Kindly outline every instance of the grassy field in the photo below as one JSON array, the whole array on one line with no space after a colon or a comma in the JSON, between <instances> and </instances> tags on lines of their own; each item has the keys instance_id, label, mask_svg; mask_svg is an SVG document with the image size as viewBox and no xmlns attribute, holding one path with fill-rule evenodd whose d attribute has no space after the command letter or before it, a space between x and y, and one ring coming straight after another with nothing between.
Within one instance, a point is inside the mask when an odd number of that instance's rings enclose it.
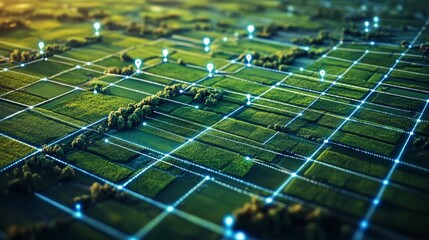
<instances>
[{"instance_id":1,"label":"grassy field","mask_svg":"<svg viewBox=\"0 0 429 240\"><path fill-rule=\"evenodd\" d=\"M76 128L66 125L42 116L36 113L32 112L26 111L4 121L0 122L0 131L10 136L16 137L18 139L23 141L34 145L39 147L43 145L51 142L59 138L63 137L72 132L76 130Z\"/></svg>"},{"instance_id":2,"label":"grassy field","mask_svg":"<svg viewBox=\"0 0 429 240\"><path fill-rule=\"evenodd\" d=\"M0 136L0 167L3 167L12 163L16 160L27 155L28 154L34 151L35 151L35 149L6 137L2 136Z\"/></svg>"}]
</instances>

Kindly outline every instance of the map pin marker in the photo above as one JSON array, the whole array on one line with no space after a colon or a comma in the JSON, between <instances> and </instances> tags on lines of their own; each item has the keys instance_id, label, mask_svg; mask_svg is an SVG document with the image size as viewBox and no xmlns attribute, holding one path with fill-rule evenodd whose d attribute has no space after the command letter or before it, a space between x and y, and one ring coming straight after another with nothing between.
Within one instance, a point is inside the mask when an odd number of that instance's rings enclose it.
<instances>
[{"instance_id":1,"label":"map pin marker","mask_svg":"<svg viewBox=\"0 0 429 240\"><path fill-rule=\"evenodd\" d=\"M42 49L43 51L44 45L44 43L43 42L39 42L38 45L41 51Z\"/></svg>"},{"instance_id":2,"label":"map pin marker","mask_svg":"<svg viewBox=\"0 0 429 240\"><path fill-rule=\"evenodd\" d=\"M323 78L324 77L326 73L325 70L320 70L320 76Z\"/></svg>"},{"instance_id":3,"label":"map pin marker","mask_svg":"<svg viewBox=\"0 0 429 240\"><path fill-rule=\"evenodd\" d=\"M143 62L139 59L137 59L135 60L135 64L138 70L139 68L140 70L140 67L142 63Z\"/></svg>"},{"instance_id":4,"label":"map pin marker","mask_svg":"<svg viewBox=\"0 0 429 240\"><path fill-rule=\"evenodd\" d=\"M252 59L252 55L251 54L248 54L247 53L246 58L248 62L249 63L250 63Z\"/></svg>"},{"instance_id":5,"label":"map pin marker","mask_svg":"<svg viewBox=\"0 0 429 240\"><path fill-rule=\"evenodd\" d=\"M167 57L169 52L168 49L164 49L163 48L162 53L165 58Z\"/></svg>"},{"instance_id":6,"label":"map pin marker","mask_svg":"<svg viewBox=\"0 0 429 240\"><path fill-rule=\"evenodd\" d=\"M207 68L210 73L211 73L214 67L215 66L211 63L209 63L208 65L207 63Z\"/></svg>"}]
</instances>

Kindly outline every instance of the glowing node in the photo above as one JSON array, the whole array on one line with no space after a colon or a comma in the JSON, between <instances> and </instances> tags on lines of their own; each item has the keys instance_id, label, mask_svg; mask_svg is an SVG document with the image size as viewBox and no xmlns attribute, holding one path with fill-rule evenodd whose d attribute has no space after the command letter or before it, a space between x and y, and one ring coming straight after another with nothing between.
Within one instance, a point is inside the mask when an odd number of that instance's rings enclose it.
<instances>
[{"instance_id":1,"label":"glowing node","mask_svg":"<svg viewBox=\"0 0 429 240\"><path fill-rule=\"evenodd\" d=\"M253 33L255 29L256 28L252 25L249 25L247 28L247 29L249 33Z\"/></svg>"},{"instance_id":2,"label":"glowing node","mask_svg":"<svg viewBox=\"0 0 429 240\"><path fill-rule=\"evenodd\" d=\"M363 221L360 223L360 227L363 228L367 228L368 226L368 222L367 221Z\"/></svg>"},{"instance_id":3,"label":"glowing node","mask_svg":"<svg viewBox=\"0 0 429 240\"><path fill-rule=\"evenodd\" d=\"M143 122L143 126L146 126L148 124L145 122Z\"/></svg>"},{"instance_id":4,"label":"glowing node","mask_svg":"<svg viewBox=\"0 0 429 240\"><path fill-rule=\"evenodd\" d=\"M107 143L110 141L107 139L105 139L104 142Z\"/></svg>"},{"instance_id":5,"label":"glowing node","mask_svg":"<svg viewBox=\"0 0 429 240\"><path fill-rule=\"evenodd\" d=\"M236 240L245 240L246 239L246 235L242 232L237 232L234 237L235 239Z\"/></svg>"},{"instance_id":6,"label":"glowing node","mask_svg":"<svg viewBox=\"0 0 429 240\"><path fill-rule=\"evenodd\" d=\"M23 63L19 65L22 67L24 67L26 65Z\"/></svg>"},{"instance_id":7,"label":"glowing node","mask_svg":"<svg viewBox=\"0 0 429 240\"><path fill-rule=\"evenodd\" d=\"M206 180L210 180L210 176L206 176L205 179Z\"/></svg>"},{"instance_id":8,"label":"glowing node","mask_svg":"<svg viewBox=\"0 0 429 240\"><path fill-rule=\"evenodd\" d=\"M330 142L327 140L322 141L325 143L326 143Z\"/></svg>"},{"instance_id":9,"label":"glowing node","mask_svg":"<svg viewBox=\"0 0 429 240\"><path fill-rule=\"evenodd\" d=\"M230 215L226 215L228 216L225 216L224 221L224 225L227 227L232 227L232 226L234 223L234 217Z\"/></svg>"},{"instance_id":10,"label":"glowing node","mask_svg":"<svg viewBox=\"0 0 429 240\"><path fill-rule=\"evenodd\" d=\"M203 41L204 45L208 46L210 43L210 39L206 37L203 39Z\"/></svg>"},{"instance_id":11,"label":"glowing node","mask_svg":"<svg viewBox=\"0 0 429 240\"><path fill-rule=\"evenodd\" d=\"M96 24L95 22L93 26L96 31L100 31L99 30L101 26L102 25L98 22L96 22Z\"/></svg>"},{"instance_id":12,"label":"glowing node","mask_svg":"<svg viewBox=\"0 0 429 240\"><path fill-rule=\"evenodd\" d=\"M174 209L174 207L172 206L168 206L166 210L169 212L172 212Z\"/></svg>"},{"instance_id":13,"label":"glowing node","mask_svg":"<svg viewBox=\"0 0 429 240\"><path fill-rule=\"evenodd\" d=\"M374 205L378 205L379 203L379 199L374 199L373 202Z\"/></svg>"},{"instance_id":14,"label":"glowing node","mask_svg":"<svg viewBox=\"0 0 429 240\"><path fill-rule=\"evenodd\" d=\"M296 171L295 173L294 171L292 174L291 172L291 177L296 177L297 175Z\"/></svg>"},{"instance_id":15,"label":"glowing node","mask_svg":"<svg viewBox=\"0 0 429 240\"><path fill-rule=\"evenodd\" d=\"M298 69L301 71L305 70L301 67Z\"/></svg>"},{"instance_id":16,"label":"glowing node","mask_svg":"<svg viewBox=\"0 0 429 240\"><path fill-rule=\"evenodd\" d=\"M400 163L400 161L401 160L397 159L395 161L396 164Z\"/></svg>"},{"instance_id":17,"label":"glowing node","mask_svg":"<svg viewBox=\"0 0 429 240\"><path fill-rule=\"evenodd\" d=\"M265 203L269 204L273 202L273 199L270 197L269 197L265 199Z\"/></svg>"},{"instance_id":18,"label":"glowing node","mask_svg":"<svg viewBox=\"0 0 429 240\"><path fill-rule=\"evenodd\" d=\"M390 182L387 180L383 180L383 184L386 185Z\"/></svg>"},{"instance_id":19,"label":"glowing node","mask_svg":"<svg viewBox=\"0 0 429 240\"><path fill-rule=\"evenodd\" d=\"M250 160L250 157L246 156L245 158L246 160Z\"/></svg>"},{"instance_id":20,"label":"glowing node","mask_svg":"<svg viewBox=\"0 0 429 240\"><path fill-rule=\"evenodd\" d=\"M80 69L81 67L82 66L78 65L77 64L76 69Z\"/></svg>"}]
</instances>

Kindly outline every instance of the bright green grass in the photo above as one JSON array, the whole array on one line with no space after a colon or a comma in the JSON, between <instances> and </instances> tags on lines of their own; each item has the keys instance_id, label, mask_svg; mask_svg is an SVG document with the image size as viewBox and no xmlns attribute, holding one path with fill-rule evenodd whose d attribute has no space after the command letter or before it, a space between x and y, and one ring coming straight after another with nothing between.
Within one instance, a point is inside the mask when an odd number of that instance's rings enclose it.
<instances>
[{"instance_id":1,"label":"bright green grass","mask_svg":"<svg viewBox=\"0 0 429 240\"><path fill-rule=\"evenodd\" d=\"M68 91L72 90L72 88L51 82L43 81L32 85L24 89L25 92L48 99L55 97L64 93Z\"/></svg>"},{"instance_id":2,"label":"bright green grass","mask_svg":"<svg viewBox=\"0 0 429 240\"><path fill-rule=\"evenodd\" d=\"M207 71L199 70L201 69L196 69L189 67L173 63L164 63L150 68L146 70L148 72L159 75L172 78L177 79L188 82L195 82L200 79L208 75Z\"/></svg>"},{"instance_id":3,"label":"bright green grass","mask_svg":"<svg viewBox=\"0 0 429 240\"><path fill-rule=\"evenodd\" d=\"M223 168L233 160L239 160L243 158L240 155L223 149L214 147L200 142L195 141L188 144L174 152L173 155L186 160L191 161L195 163L203 165L210 168L218 170Z\"/></svg>"},{"instance_id":4,"label":"bright green grass","mask_svg":"<svg viewBox=\"0 0 429 240\"><path fill-rule=\"evenodd\" d=\"M102 74L83 69L77 69L60 75L54 78L53 80L64 83L72 85L79 85L89 81L93 79L93 78L97 78L101 76L101 75Z\"/></svg>"},{"instance_id":5,"label":"bright green grass","mask_svg":"<svg viewBox=\"0 0 429 240\"><path fill-rule=\"evenodd\" d=\"M32 152L36 150L35 149L11 139L3 136L0 136L0 167L3 167L12 163L19 158L23 157Z\"/></svg>"},{"instance_id":6,"label":"bright green grass","mask_svg":"<svg viewBox=\"0 0 429 240\"><path fill-rule=\"evenodd\" d=\"M348 153L344 153L328 149L322 152L317 158L317 160L325 162L342 167L348 169L363 173L382 178L385 177L388 171L388 167L383 161L371 158L372 159L368 159L368 157L364 158L365 155L355 154L356 156Z\"/></svg>"},{"instance_id":7,"label":"bright green grass","mask_svg":"<svg viewBox=\"0 0 429 240\"><path fill-rule=\"evenodd\" d=\"M92 122L100 119L106 116L110 111L114 111L121 107L127 106L130 103L135 102L130 100L118 97L116 97L100 94L95 94L86 92L69 99L68 99L58 103L46 109L56 112L78 119L87 122Z\"/></svg>"},{"instance_id":8,"label":"bright green grass","mask_svg":"<svg viewBox=\"0 0 429 240\"><path fill-rule=\"evenodd\" d=\"M241 136L247 138L260 142L263 142L274 134L275 134L275 131L262 127L245 122L238 120L230 118L229 118L225 120L216 125L215 128Z\"/></svg>"},{"instance_id":9,"label":"bright green grass","mask_svg":"<svg viewBox=\"0 0 429 240\"><path fill-rule=\"evenodd\" d=\"M0 100L0 109L1 107L0 115L0 119L1 119L17 112L24 109L23 107L3 100Z\"/></svg>"},{"instance_id":10,"label":"bright green grass","mask_svg":"<svg viewBox=\"0 0 429 240\"><path fill-rule=\"evenodd\" d=\"M0 86L11 90L19 88L39 80L39 78L35 77L28 76L21 74L18 72L7 71L5 72L1 72L0 75Z\"/></svg>"},{"instance_id":11,"label":"bright green grass","mask_svg":"<svg viewBox=\"0 0 429 240\"><path fill-rule=\"evenodd\" d=\"M82 168L106 179L117 183L125 179L132 174L133 171L129 169L107 161L103 158L97 156L88 152L79 151L75 151L67 155L66 159L73 164L80 168Z\"/></svg>"},{"instance_id":12,"label":"bright green grass","mask_svg":"<svg viewBox=\"0 0 429 240\"><path fill-rule=\"evenodd\" d=\"M314 163L305 171L304 176L314 180L332 185L350 190L354 192L358 193L372 197L376 194L380 186L379 182L374 181L354 175L340 171L321 165L317 163Z\"/></svg>"},{"instance_id":13,"label":"bright green grass","mask_svg":"<svg viewBox=\"0 0 429 240\"><path fill-rule=\"evenodd\" d=\"M155 197L158 194L176 179L176 176L166 172L153 168L151 168L141 175L136 179L129 185L130 189L131 189L151 198Z\"/></svg>"},{"instance_id":14,"label":"bright green grass","mask_svg":"<svg viewBox=\"0 0 429 240\"><path fill-rule=\"evenodd\" d=\"M49 143L58 138L63 137L72 132L76 130L75 128L65 125L53 120L49 119L38 114L33 112L26 111L4 121L0 122L0 131L10 136L16 137L17 139L39 146Z\"/></svg>"}]
</instances>

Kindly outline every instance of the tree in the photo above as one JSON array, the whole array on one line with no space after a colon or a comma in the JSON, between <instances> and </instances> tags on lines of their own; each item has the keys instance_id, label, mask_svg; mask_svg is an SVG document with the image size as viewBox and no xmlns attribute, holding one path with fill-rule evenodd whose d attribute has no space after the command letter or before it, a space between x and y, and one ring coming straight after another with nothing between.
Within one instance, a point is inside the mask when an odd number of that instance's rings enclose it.
<instances>
[{"instance_id":1,"label":"tree","mask_svg":"<svg viewBox=\"0 0 429 240\"><path fill-rule=\"evenodd\" d=\"M86 145L85 138L87 137L83 134L78 135L74 140L73 140L71 144L72 148L77 149L83 149Z\"/></svg>"},{"instance_id":2,"label":"tree","mask_svg":"<svg viewBox=\"0 0 429 240\"><path fill-rule=\"evenodd\" d=\"M125 52L121 52L119 56L121 61L126 62L132 61L132 58Z\"/></svg>"},{"instance_id":3,"label":"tree","mask_svg":"<svg viewBox=\"0 0 429 240\"><path fill-rule=\"evenodd\" d=\"M186 65L186 64L183 59L178 59L177 62L179 65Z\"/></svg>"},{"instance_id":4,"label":"tree","mask_svg":"<svg viewBox=\"0 0 429 240\"><path fill-rule=\"evenodd\" d=\"M73 168L69 166L67 166L61 170L61 173L59 179L63 181L67 181L73 179L75 175L75 172Z\"/></svg>"},{"instance_id":5,"label":"tree","mask_svg":"<svg viewBox=\"0 0 429 240\"><path fill-rule=\"evenodd\" d=\"M122 130L125 129L125 120L123 116L119 116L118 119L117 124L117 128L118 130Z\"/></svg>"},{"instance_id":6,"label":"tree","mask_svg":"<svg viewBox=\"0 0 429 240\"><path fill-rule=\"evenodd\" d=\"M19 62L21 59L21 57L18 49L16 49L12 51L10 55L10 60L13 62Z\"/></svg>"},{"instance_id":7,"label":"tree","mask_svg":"<svg viewBox=\"0 0 429 240\"><path fill-rule=\"evenodd\" d=\"M108 120L108 124L109 128L116 128L117 126L118 118L116 114L116 112L112 111L109 113Z\"/></svg>"}]
</instances>

